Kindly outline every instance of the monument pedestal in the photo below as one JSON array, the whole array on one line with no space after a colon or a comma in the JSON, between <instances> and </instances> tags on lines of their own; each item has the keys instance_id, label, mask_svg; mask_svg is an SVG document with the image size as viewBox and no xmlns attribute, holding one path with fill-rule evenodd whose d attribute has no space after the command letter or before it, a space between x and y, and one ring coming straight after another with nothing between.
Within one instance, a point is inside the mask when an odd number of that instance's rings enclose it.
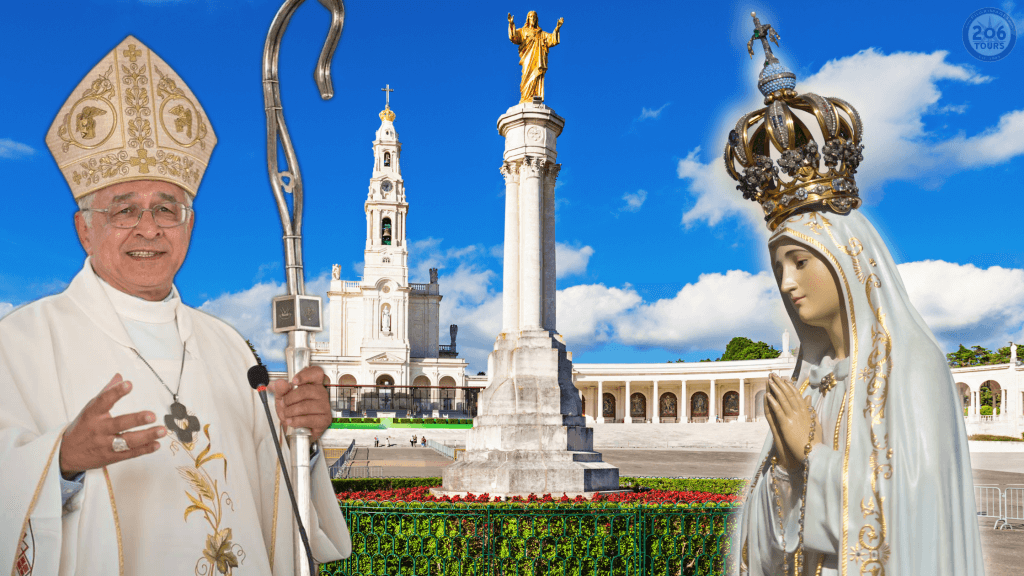
<instances>
[{"instance_id":1,"label":"monument pedestal","mask_svg":"<svg viewBox=\"0 0 1024 576\"><path fill-rule=\"evenodd\" d=\"M618 468L603 461L601 454L593 451L593 429L586 427L577 390L571 380L572 364L561 338L545 330L523 331L518 339L509 339L507 334L501 334L489 359L489 373L493 374L492 384L480 394L481 411L467 437L467 450L461 458L443 471L443 493L487 493L493 496L507 496L549 493L558 496L564 493L572 497L600 491L618 490Z\"/></svg>"}]
</instances>

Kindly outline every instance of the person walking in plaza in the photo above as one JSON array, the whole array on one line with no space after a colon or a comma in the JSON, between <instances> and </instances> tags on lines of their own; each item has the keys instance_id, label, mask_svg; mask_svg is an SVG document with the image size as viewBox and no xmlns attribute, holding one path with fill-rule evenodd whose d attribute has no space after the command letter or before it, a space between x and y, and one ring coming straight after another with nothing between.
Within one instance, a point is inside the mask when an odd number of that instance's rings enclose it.
<instances>
[{"instance_id":1,"label":"person walking in plaza","mask_svg":"<svg viewBox=\"0 0 1024 576\"><path fill-rule=\"evenodd\" d=\"M411 441L411 447L415 447L417 440L417 435L414 433L411 438L410 443Z\"/></svg>"},{"instance_id":2,"label":"person walking in plaza","mask_svg":"<svg viewBox=\"0 0 1024 576\"><path fill-rule=\"evenodd\" d=\"M379 439L377 435L375 435L374 438L374 445L375 447L379 447Z\"/></svg>"}]
</instances>

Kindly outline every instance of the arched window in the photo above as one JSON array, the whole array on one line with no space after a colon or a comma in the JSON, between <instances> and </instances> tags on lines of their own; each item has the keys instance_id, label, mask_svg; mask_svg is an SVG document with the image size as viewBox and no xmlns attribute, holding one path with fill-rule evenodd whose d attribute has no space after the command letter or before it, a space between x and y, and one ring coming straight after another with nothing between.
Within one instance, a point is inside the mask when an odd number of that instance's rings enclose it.
<instances>
[{"instance_id":1,"label":"arched window","mask_svg":"<svg viewBox=\"0 0 1024 576\"><path fill-rule=\"evenodd\" d=\"M381 238L383 245L392 245L392 226L390 218L385 217L382 221L382 225Z\"/></svg>"},{"instance_id":2,"label":"arched window","mask_svg":"<svg viewBox=\"0 0 1024 576\"><path fill-rule=\"evenodd\" d=\"M764 403L765 391L761 390L763 391L758 391L755 395L754 404L755 418L759 419L764 417Z\"/></svg>"},{"instance_id":3,"label":"arched window","mask_svg":"<svg viewBox=\"0 0 1024 576\"><path fill-rule=\"evenodd\" d=\"M979 413L983 416L995 416L1001 414L1002 387L996 380L988 380L979 387L979 394L978 399Z\"/></svg>"},{"instance_id":4,"label":"arched window","mask_svg":"<svg viewBox=\"0 0 1024 576\"><path fill-rule=\"evenodd\" d=\"M604 418L615 418L616 405L614 394L605 392L607 393L603 393L602 405L603 403L602 414Z\"/></svg>"},{"instance_id":5,"label":"arched window","mask_svg":"<svg viewBox=\"0 0 1024 576\"><path fill-rule=\"evenodd\" d=\"M735 391L729 391L724 394L723 399L723 412L724 416L739 416L739 394Z\"/></svg>"},{"instance_id":6,"label":"arched window","mask_svg":"<svg viewBox=\"0 0 1024 576\"><path fill-rule=\"evenodd\" d=\"M691 417L708 417L708 396L703 392L696 392L691 397L691 408L690 413Z\"/></svg>"},{"instance_id":7,"label":"arched window","mask_svg":"<svg viewBox=\"0 0 1024 576\"><path fill-rule=\"evenodd\" d=\"M641 393L637 392L630 395L630 416L633 418L646 418L647 410L645 396Z\"/></svg>"},{"instance_id":8,"label":"arched window","mask_svg":"<svg viewBox=\"0 0 1024 576\"><path fill-rule=\"evenodd\" d=\"M659 403L659 417L664 418L677 418L677 398L675 394L667 391L666 393L662 394Z\"/></svg>"},{"instance_id":9,"label":"arched window","mask_svg":"<svg viewBox=\"0 0 1024 576\"><path fill-rule=\"evenodd\" d=\"M385 152L384 159L384 166L386 167L390 167L391 165L391 156L390 152Z\"/></svg>"},{"instance_id":10,"label":"arched window","mask_svg":"<svg viewBox=\"0 0 1024 576\"><path fill-rule=\"evenodd\" d=\"M967 411L970 404L970 400L971 392L969 387L966 383L958 382L957 386L960 393L961 401L961 408L964 414L967 415Z\"/></svg>"}]
</instances>

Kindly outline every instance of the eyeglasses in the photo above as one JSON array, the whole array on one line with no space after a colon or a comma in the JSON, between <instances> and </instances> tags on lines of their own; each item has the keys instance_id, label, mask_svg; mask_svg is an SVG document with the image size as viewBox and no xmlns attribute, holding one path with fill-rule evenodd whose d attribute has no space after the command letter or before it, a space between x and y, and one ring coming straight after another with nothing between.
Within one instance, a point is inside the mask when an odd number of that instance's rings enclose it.
<instances>
[{"instance_id":1,"label":"eyeglasses","mask_svg":"<svg viewBox=\"0 0 1024 576\"><path fill-rule=\"evenodd\" d=\"M86 209L82 211L98 212L105 213L111 225L117 228L128 229L134 228L139 224L144 213L151 212L155 223L162 228L169 228L179 226L186 221L190 208L179 202L160 203L150 208L145 209L133 204L114 204L105 209Z\"/></svg>"}]
</instances>

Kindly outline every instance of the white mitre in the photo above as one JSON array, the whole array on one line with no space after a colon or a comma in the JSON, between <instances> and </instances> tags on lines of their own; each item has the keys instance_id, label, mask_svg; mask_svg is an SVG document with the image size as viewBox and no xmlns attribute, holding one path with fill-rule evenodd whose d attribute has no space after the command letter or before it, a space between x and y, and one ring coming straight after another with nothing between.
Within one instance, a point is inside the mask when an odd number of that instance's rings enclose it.
<instances>
[{"instance_id":1,"label":"white mitre","mask_svg":"<svg viewBox=\"0 0 1024 576\"><path fill-rule=\"evenodd\" d=\"M76 200L109 185L136 180L160 180L178 185L194 197L205 172L216 138L196 97L169 65L135 37L128 36L87 74L62 107L46 135L46 142Z\"/></svg>"}]
</instances>

